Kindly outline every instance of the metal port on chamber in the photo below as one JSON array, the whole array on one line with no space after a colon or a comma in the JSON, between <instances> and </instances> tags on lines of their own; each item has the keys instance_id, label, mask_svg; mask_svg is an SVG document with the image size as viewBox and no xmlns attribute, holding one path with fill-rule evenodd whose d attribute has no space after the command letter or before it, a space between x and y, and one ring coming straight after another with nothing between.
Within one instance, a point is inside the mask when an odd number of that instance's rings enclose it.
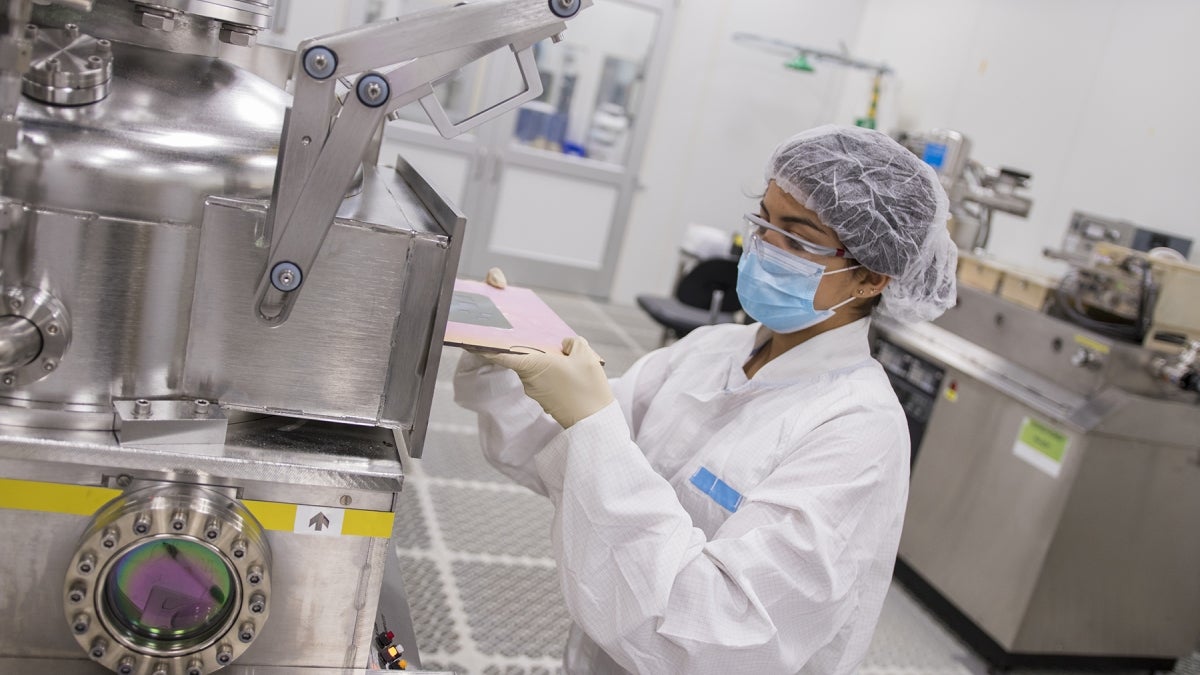
<instances>
[{"instance_id":1,"label":"metal port on chamber","mask_svg":"<svg viewBox=\"0 0 1200 675\"><path fill-rule=\"evenodd\" d=\"M145 488L114 499L97 512L79 544L64 584L64 604L69 630L93 660L122 675L149 673L168 675L205 675L232 663L253 643L265 624L270 609L270 553L261 526L240 502L204 488L174 485Z\"/></svg>"}]
</instances>

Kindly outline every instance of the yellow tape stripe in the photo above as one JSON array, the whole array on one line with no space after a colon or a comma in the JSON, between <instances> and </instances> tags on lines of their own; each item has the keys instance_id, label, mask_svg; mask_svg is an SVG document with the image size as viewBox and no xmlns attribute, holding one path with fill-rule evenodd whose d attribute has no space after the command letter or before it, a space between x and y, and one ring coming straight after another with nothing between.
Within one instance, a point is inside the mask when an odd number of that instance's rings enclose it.
<instances>
[{"instance_id":1,"label":"yellow tape stripe","mask_svg":"<svg viewBox=\"0 0 1200 675\"><path fill-rule=\"evenodd\" d=\"M0 478L0 509L24 510L87 516L93 515L105 504L122 494L122 490L78 485ZM342 535L388 538L392 535L394 513L345 509ZM293 504L252 500L241 501L266 530L290 532L294 530L297 506Z\"/></svg>"},{"instance_id":2,"label":"yellow tape stripe","mask_svg":"<svg viewBox=\"0 0 1200 675\"><path fill-rule=\"evenodd\" d=\"M1076 334L1074 337L1076 343L1081 346L1092 350L1101 354L1108 354L1111 348L1107 345L1091 339L1083 335Z\"/></svg>"},{"instance_id":3,"label":"yellow tape stripe","mask_svg":"<svg viewBox=\"0 0 1200 675\"><path fill-rule=\"evenodd\" d=\"M92 515L102 506L121 494L120 490L106 488L0 478L0 508L80 515Z\"/></svg>"},{"instance_id":4,"label":"yellow tape stripe","mask_svg":"<svg viewBox=\"0 0 1200 675\"><path fill-rule=\"evenodd\" d=\"M251 500L242 500L243 504L259 522L264 529L279 531L293 531L296 514L296 505L292 504Z\"/></svg>"},{"instance_id":5,"label":"yellow tape stripe","mask_svg":"<svg viewBox=\"0 0 1200 675\"><path fill-rule=\"evenodd\" d=\"M385 512L358 510L347 510L344 514L344 519L342 531L343 535L390 538L392 534L394 519L394 514L390 512Z\"/></svg>"}]
</instances>

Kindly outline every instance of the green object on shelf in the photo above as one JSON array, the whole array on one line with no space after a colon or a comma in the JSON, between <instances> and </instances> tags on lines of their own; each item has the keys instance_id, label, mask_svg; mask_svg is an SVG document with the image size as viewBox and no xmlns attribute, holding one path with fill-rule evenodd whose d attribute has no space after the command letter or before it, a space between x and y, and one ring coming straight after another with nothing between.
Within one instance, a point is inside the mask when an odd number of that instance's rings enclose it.
<instances>
[{"instance_id":1,"label":"green object on shelf","mask_svg":"<svg viewBox=\"0 0 1200 675\"><path fill-rule=\"evenodd\" d=\"M805 72L814 72L814 69L810 63L806 55L801 54L783 65L788 68Z\"/></svg>"}]
</instances>

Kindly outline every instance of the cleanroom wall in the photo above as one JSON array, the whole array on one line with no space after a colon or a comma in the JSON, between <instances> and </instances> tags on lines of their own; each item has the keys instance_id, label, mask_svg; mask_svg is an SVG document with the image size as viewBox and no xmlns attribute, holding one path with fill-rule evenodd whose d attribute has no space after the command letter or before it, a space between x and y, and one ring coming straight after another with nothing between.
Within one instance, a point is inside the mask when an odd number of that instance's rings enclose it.
<instances>
[{"instance_id":1,"label":"cleanroom wall","mask_svg":"<svg viewBox=\"0 0 1200 675\"><path fill-rule=\"evenodd\" d=\"M1200 241L1200 220L1189 201L1200 180L1200 137L1192 120L1200 104L1200 83L1190 66L1200 60L1200 45L1191 34L1200 21L1200 4L1187 0L869 0L841 3L726 0L682 3L667 72L640 177L645 189L636 197L611 298L629 304L637 293L670 291L678 246L688 221L732 230L749 194L761 188L761 167L773 144L792 131L828 122L849 123L864 114L870 86L869 73L816 65L813 75L785 70L780 59L734 43L730 35L738 31L754 32L820 48L837 49L844 43L857 58L888 63L896 72L885 80L878 127L885 132L952 127L970 136L976 160L1031 171L1034 208L1027 219L996 213L989 251L1005 261L1049 272L1060 271L1039 252L1059 243L1074 209L1119 218Z\"/></svg>"},{"instance_id":2,"label":"cleanroom wall","mask_svg":"<svg viewBox=\"0 0 1200 675\"><path fill-rule=\"evenodd\" d=\"M1196 132L1195 111L1200 108L1200 79L1194 71L1200 48L1193 35L1200 24L1200 4L1189 0L867 0L860 30L851 48L860 57L885 61L895 68L881 104L881 130L947 128L963 131L973 142L972 156L985 164L1031 171L1033 208L1028 219L997 213L988 250L1001 260L1045 271L1058 271L1054 263L1041 257L1041 249L1059 243L1074 209L1129 220L1147 228L1174 233L1200 241L1200 217L1193 201L1200 179L1200 135ZM848 74L836 117L847 118L859 109L858 91L868 86L866 75Z\"/></svg>"},{"instance_id":3,"label":"cleanroom wall","mask_svg":"<svg viewBox=\"0 0 1200 675\"><path fill-rule=\"evenodd\" d=\"M754 207L754 195L764 190L763 167L774 145L796 131L831 121L851 123L866 112L867 91L856 92L861 104L854 112L840 115L837 110L847 70L817 63L813 74L783 68L786 58L734 43L733 33L750 32L832 52L850 44L857 32L864 0L842 2L758 0L689 0L680 4L662 88L652 94L659 97L639 178L643 187L635 197L611 294L611 301L631 305L637 293L668 293L674 279L679 244L689 221L735 232L745 211Z\"/></svg>"}]
</instances>

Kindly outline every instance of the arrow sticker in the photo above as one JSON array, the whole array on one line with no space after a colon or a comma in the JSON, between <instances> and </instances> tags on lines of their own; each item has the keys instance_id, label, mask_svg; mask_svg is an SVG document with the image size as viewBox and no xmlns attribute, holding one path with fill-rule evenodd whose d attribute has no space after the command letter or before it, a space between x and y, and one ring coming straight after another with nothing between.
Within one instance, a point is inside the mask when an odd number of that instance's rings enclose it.
<instances>
[{"instance_id":1,"label":"arrow sticker","mask_svg":"<svg viewBox=\"0 0 1200 675\"><path fill-rule=\"evenodd\" d=\"M337 508L302 505L297 505L293 531L297 533L327 536L331 535L336 536L341 535L344 518L344 510Z\"/></svg>"}]
</instances>

